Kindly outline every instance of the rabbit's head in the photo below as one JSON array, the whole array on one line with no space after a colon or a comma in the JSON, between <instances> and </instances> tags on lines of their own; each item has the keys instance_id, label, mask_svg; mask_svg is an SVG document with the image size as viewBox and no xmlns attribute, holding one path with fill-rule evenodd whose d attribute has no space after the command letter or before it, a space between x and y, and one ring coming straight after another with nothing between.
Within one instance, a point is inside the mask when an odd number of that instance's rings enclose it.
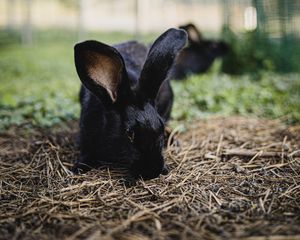
<instances>
[{"instance_id":1,"label":"rabbit's head","mask_svg":"<svg viewBox=\"0 0 300 240\"><path fill-rule=\"evenodd\" d=\"M118 136L113 136L116 140L114 144L122 145L122 151L125 151L124 155L128 156L133 172L135 176L141 176L145 179L153 178L161 174L164 168L164 158L162 153L164 140L164 131L165 127L164 122L157 111L155 103L155 98L162 83L167 77L168 72L172 65L177 53L183 48L186 42L187 38L185 31L173 29L169 29L156 40L149 51L141 71L137 74L130 69L126 68L124 59L129 59L125 54L121 55L116 48L107 45L96 41L88 41L80 43L75 46L75 63L78 74L84 86L102 102L107 112L111 112L115 115L116 123L112 132ZM137 82L136 86L131 86L131 82ZM108 129L105 134L111 134Z\"/></svg>"},{"instance_id":2,"label":"rabbit's head","mask_svg":"<svg viewBox=\"0 0 300 240\"><path fill-rule=\"evenodd\" d=\"M190 23L179 27L180 29L184 29L187 32L188 36L189 44L189 48L193 50L195 53L199 52L199 54L203 54L205 51L207 55L208 55L214 58L219 57L225 55L229 51L229 47L226 43L222 41L218 41L210 40L203 39L202 35L198 28L194 25L194 24Z\"/></svg>"}]
</instances>

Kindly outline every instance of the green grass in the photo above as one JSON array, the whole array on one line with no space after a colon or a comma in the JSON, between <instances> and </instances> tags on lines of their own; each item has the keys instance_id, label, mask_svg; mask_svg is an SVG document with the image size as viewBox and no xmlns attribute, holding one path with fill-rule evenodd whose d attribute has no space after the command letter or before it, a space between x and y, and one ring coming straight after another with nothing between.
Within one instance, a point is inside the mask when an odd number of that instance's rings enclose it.
<instances>
[{"instance_id":1,"label":"green grass","mask_svg":"<svg viewBox=\"0 0 300 240\"><path fill-rule=\"evenodd\" d=\"M1 56L0 61L0 131L14 124L20 125L26 123L30 126L33 124L45 127L71 119L77 119L79 115L78 92L80 83L75 70L73 58L73 47L76 38L75 34L66 33L69 37L65 38L60 31L48 31L43 34L39 32L34 45L29 47L22 47L16 43L1 45L0 52ZM173 116L174 120L190 120L196 117L205 117L213 114L224 115L240 114L276 118L285 116L290 123L300 122L300 74L279 75L272 73L264 73L257 75L244 75L237 77L219 74L214 69L208 74L193 76L182 82L173 82L175 97ZM119 33L107 34L91 33L87 38L97 39L109 43L117 43L132 38L132 36ZM218 69L218 63L213 67ZM147 40L151 39L151 36L147 36Z\"/></svg>"},{"instance_id":2,"label":"green grass","mask_svg":"<svg viewBox=\"0 0 300 240\"><path fill-rule=\"evenodd\" d=\"M192 76L183 83L174 82L172 83L176 98L173 114L174 118L180 120L192 119L198 117L206 117L214 114L227 116L232 115L237 115L254 116L270 118L283 118L290 123L300 123L300 74L278 74L266 72L258 76L248 75L238 76L233 76L222 74L211 73L207 75L196 76Z\"/></svg>"},{"instance_id":3,"label":"green grass","mask_svg":"<svg viewBox=\"0 0 300 240\"><path fill-rule=\"evenodd\" d=\"M78 93L80 83L75 70L73 56L73 47L76 41L76 34L73 32L52 31L38 32L35 35L36 38L33 46L21 46L15 41L11 44L7 43L4 48L2 43L0 50L1 57L0 60L0 70L1 74L0 83L0 130L4 129L13 124L19 125L26 123L37 125L45 127L67 120L77 118L79 114ZM120 33L103 34L99 33L88 33L88 39L98 39L104 42L111 43L115 43L133 38L129 35Z\"/></svg>"}]
</instances>

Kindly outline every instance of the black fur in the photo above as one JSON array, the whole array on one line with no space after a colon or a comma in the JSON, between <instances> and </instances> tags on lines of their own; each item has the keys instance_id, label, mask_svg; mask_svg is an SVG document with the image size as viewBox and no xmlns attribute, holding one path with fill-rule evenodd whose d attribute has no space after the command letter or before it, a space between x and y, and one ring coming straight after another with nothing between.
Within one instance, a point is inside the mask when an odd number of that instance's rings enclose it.
<instances>
[{"instance_id":1,"label":"black fur","mask_svg":"<svg viewBox=\"0 0 300 240\"><path fill-rule=\"evenodd\" d=\"M83 84L80 93L81 112L80 121L80 156L73 168L75 172L85 171L98 166L105 162L127 161L135 177L141 176L145 179L155 178L165 171L163 152L165 122L169 119L173 97L167 75L177 54L185 45L187 38L185 31L181 30L169 29L157 39L149 50L143 45L136 42L128 42L112 47L96 41L88 41L80 43L75 46L75 63L78 74ZM107 81L114 83L118 82L117 87L113 84L106 88ZM103 80L103 75L111 76L112 80ZM110 66L114 66L113 71L109 71ZM99 65L99 69L94 68ZM96 62L99 58L100 63ZM99 80L91 78L99 78Z\"/></svg>"},{"instance_id":2,"label":"black fur","mask_svg":"<svg viewBox=\"0 0 300 240\"><path fill-rule=\"evenodd\" d=\"M228 52L229 48L225 42L221 41L203 40L201 34L198 29L192 24L188 24L183 26L180 26L180 28L186 30L188 34L188 38L189 42L188 46L181 51L177 58L173 68L171 72L171 78L179 80L183 79L191 74L202 73L206 72L212 64L216 58L224 55Z\"/></svg>"}]
</instances>

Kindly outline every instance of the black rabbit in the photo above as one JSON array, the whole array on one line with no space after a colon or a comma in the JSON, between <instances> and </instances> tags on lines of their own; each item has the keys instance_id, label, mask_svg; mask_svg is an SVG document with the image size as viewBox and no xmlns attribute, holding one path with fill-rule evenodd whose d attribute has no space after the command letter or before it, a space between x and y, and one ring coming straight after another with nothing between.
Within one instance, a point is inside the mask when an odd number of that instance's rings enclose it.
<instances>
[{"instance_id":1,"label":"black rabbit","mask_svg":"<svg viewBox=\"0 0 300 240\"><path fill-rule=\"evenodd\" d=\"M212 64L216 58L224 55L228 52L229 48L225 42L221 41L204 40L201 35L198 29L192 24L187 24L178 28L184 29L188 34L188 38L189 42L188 46L181 51L176 60L171 72L171 78L179 80L183 79L190 74L206 72Z\"/></svg>"},{"instance_id":2,"label":"black rabbit","mask_svg":"<svg viewBox=\"0 0 300 240\"><path fill-rule=\"evenodd\" d=\"M165 171L163 152L165 123L169 119L172 103L172 93L167 76L177 54L185 46L187 39L187 35L184 30L169 29L158 38L149 50L143 45L134 41L112 46L95 41L87 41L75 45L75 63L77 71L83 85L80 92L81 113L80 120L80 156L73 168L74 172L86 171L93 167L97 167L103 162L111 162L125 160L130 164L132 172L135 177L141 176L145 179L155 178Z\"/></svg>"}]
</instances>

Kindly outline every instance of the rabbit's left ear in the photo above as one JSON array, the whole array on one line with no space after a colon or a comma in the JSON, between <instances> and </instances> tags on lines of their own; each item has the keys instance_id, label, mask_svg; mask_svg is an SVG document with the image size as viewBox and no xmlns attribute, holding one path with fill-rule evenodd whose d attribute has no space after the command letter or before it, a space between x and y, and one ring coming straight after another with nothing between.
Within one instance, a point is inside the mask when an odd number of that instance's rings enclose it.
<instances>
[{"instance_id":1,"label":"rabbit's left ear","mask_svg":"<svg viewBox=\"0 0 300 240\"><path fill-rule=\"evenodd\" d=\"M138 91L140 91L142 96L148 99L154 100L162 83L167 77L168 72L172 66L176 56L179 51L185 46L187 39L187 35L185 31L171 28L164 33L155 41L150 50L147 57L143 68L141 74L139 82Z\"/></svg>"},{"instance_id":2,"label":"rabbit's left ear","mask_svg":"<svg viewBox=\"0 0 300 240\"><path fill-rule=\"evenodd\" d=\"M118 51L114 48L100 42L94 41L87 41L75 45L74 49L75 51L75 63L78 74L84 86L89 89L92 93L105 102L110 98L110 102L115 102L119 97L120 93L124 92L129 91L129 84L124 62L122 57Z\"/></svg>"},{"instance_id":3,"label":"rabbit's left ear","mask_svg":"<svg viewBox=\"0 0 300 240\"><path fill-rule=\"evenodd\" d=\"M188 39L191 44L194 43L199 43L203 40L202 35L198 29L194 24L190 23L189 24L181 26L179 28L184 30L186 31L188 35Z\"/></svg>"}]
</instances>

